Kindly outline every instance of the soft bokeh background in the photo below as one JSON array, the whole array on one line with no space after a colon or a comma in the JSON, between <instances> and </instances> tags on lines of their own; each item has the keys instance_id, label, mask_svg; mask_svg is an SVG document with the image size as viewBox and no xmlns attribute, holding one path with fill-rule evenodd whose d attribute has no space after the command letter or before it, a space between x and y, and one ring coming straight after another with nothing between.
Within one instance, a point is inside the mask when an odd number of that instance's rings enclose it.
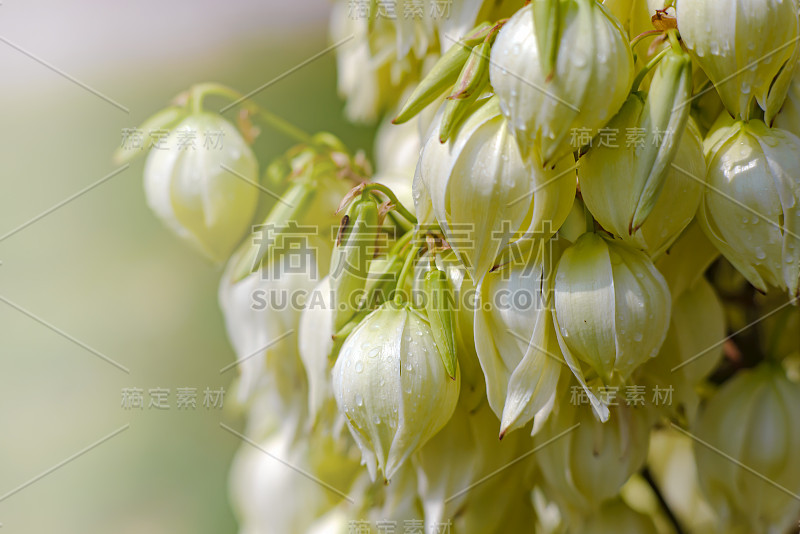
<instances>
[{"instance_id":1,"label":"soft bokeh background","mask_svg":"<svg viewBox=\"0 0 800 534\"><path fill-rule=\"evenodd\" d=\"M213 2L209 0L145 1L136 2L3 0L0 5L0 359L0 520L2 532L161 533L226 533L236 529L227 498L227 470L240 440L220 428L220 421L240 429L242 421L227 399L225 410L205 410L200 405L204 387L229 389L236 371L220 374L220 369L235 359L226 339L215 295L221 268L208 264L168 233L146 209L141 182L142 160L15 234L2 237L117 169L109 156L120 142L122 129L135 126L185 88L199 81L218 81L247 92L267 82L325 48L328 7L326 0ZM255 100L306 129L334 131L351 145L369 147L370 131L344 124L335 92L334 54L328 54L260 93ZM170 388L170 410L125 411L120 405L123 387ZM15 45L128 108L127 114L11 46ZM129 428L11 496L7 494L127 424ZM198 410L190 412L175 409L175 389L182 387L198 388ZM129 375L31 318L14 305L131 370ZM270 132L263 132L276 153L289 144Z\"/></svg>"}]
</instances>

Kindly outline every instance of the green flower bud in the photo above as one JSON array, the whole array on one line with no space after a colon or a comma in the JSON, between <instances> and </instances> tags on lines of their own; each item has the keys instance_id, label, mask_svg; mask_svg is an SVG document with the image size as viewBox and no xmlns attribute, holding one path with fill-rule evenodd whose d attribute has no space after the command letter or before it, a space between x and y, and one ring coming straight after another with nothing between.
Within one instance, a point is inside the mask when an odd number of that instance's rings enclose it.
<instances>
[{"instance_id":1,"label":"green flower bud","mask_svg":"<svg viewBox=\"0 0 800 534\"><path fill-rule=\"evenodd\" d=\"M753 99L766 111L768 123L782 104L788 89L788 83L772 84L776 77L784 70L793 70L797 60L795 54L798 47L800 34L796 2L784 0L749 0L730 3L713 0L682 1L677 10L678 26L681 37L695 59L714 84L725 106L733 116L748 120ZM769 107L768 98L774 102Z\"/></svg>"},{"instance_id":2,"label":"green flower bud","mask_svg":"<svg viewBox=\"0 0 800 534\"><path fill-rule=\"evenodd\" d=\"M378 237L378 203L371 194L367 193L351 205L342 220L334 248L331 261L330 284L333 297L333 327L335 332L341 329L361 307L355 298L364 288L368 278L370 261L375 254L375 247Z\"/></svg>"},{"instance_id":3,"label":"green flower bud","mask_svg":"<svg viewBox=\"0 0 800 534\"><path fill-rule=\"evenodd\" d=\"M439 129L432 128L421 155L415 179L415 200L418 210L424 206L421 188L425 189L432 202L433 213L451 246L467 269L472 279L478 283L491 268L501 250L510 243L523 237L546 240L556 232L568 214L575 197L575 176L572 156L565 157L553 168L543 169L538 163L527 164L509 131L507 122L500 113L496 99L491 99L469 117L460 128L455 139L445 144L438 143Z\"/></svg>"},{"instance_id":4,"label":"green flower bud","mask_svg":"<svg viewBox=\"0 0 800 534\"><path fill-rule=\"evenodd\" d=\"M595 418L591 409L562 399L557 408L541 430L534 438L534 443L537 447L561 435L556 442L540 448L536 453L537 463L554 500L558 503L568 524L578 521L588 513L596 512L603 502L616 496L627 480L642 467L646 458L651 426L651 417L644 408L627 406L623 403L612 408L609 422L603 423Z\"/></svg>"},{"instance_id":5,"label":"green flower bud","mask_svg":"<svg viewBox=\"0 0 800 534\"><path fill-rule=\"evenodd\" d=\"M644 100L637 94L632 95L608 127L613 131L624 132L640 131L645 135L634 144L626 141L615 146L595 146L579 160L578 172L583 200L602 227L636 248L644 250L652 257L659 255L677 238L693 218L701 199L704 184L694 176L704 177L705 163L701 136L693 120L685 121L685 126L677 125L656 126L650 109L658 105L651 99L657 94L651 91L649 99ZM639 218L648 208L650 217L640 225ZM657 72L652 87L659 88L661 79Z\"/></svg>"},{"instance_id":6,"label":"green flower bud","mask_svg":"<svg viewBox=\"0 0 800 534\"><path fill-rule=\"evenodd\" d=\"M458 356L458 366L461 376L461 392L459 402L471 409L475 409L485 401L485 376L481 369L475 348L473 324L474 320L474 310L478 303L476 289L465 269L452 250L447 249L436 252L433 262L438 270L445 271L455 306L453 315L455 330L456 352ZM425 291L424 286L430 263L430 252L425 252L415 267L413 285L414 295L423 295Z\"/></svg>"},{"instance_id":7,"label":"green flower bud","mask_svg":"<svg viewBox=\"0 0 800 534\"><path fill-rule=\"evenodd\" d=\"M593 233L587 233L565 251L559 262L554 287L555 318L562 349L590 366L606 384L610 385L615 377L625 381L636 368L657 354L665 338L669 325L671 298L666 282L646 255L617 241L612 241Z\"/></svg>"},{"instance_id":8,"label":"green flower bud","mask_svg":"<svg viewBox=\"0 0 800 534\"><path fill-rule=\"evenodd\" d=\"M579 148L572 138L575 131L586 129L592 138L619 109L629 93L634 76L633 59L628 41L620 24L602 5L593 0L571 0L560 3L559 41L554 71L546 68L548 62L539 47L539 29L537 5L548 0L536 0L531 4L518 11L502 28L492 49L490 79L511 129L524 151L531 149L540 155L544 165L550 165Z\"/></svg>"},{"instance_id":9,"label":"green flower bud","mask_svg":"<svg viewBox=\"0 0 800 534\"><path fill-rule=\"evenodd\" d=\"M427 320L409 307L388 302L367 316L348 337L341 349L333 371L333 389L338 407L346 418L351 432L362 452L364 461L373 479L379 469L385 479L389 480L408 458L421 447L447 423L455 408L459 393L460 379L450 380L443 366Z\"/></svg>"},{"instance_id":10,"label":"green flower bud","mask_svg":"<svg viewBox=\"0 0 800 534\"><path fill-rule=\"evenodd\" d=\"M458 78L452 95L448 97L444 105L439 132L439 141L444 144L457 129L462 120L489 82L489 55L492 44L488 41L484 41L472 49L471 53Z\"/></svg>"},{"instance_id":11,"label":"green flower bud","mask_svg":"<svg viewBox=\"0 0 800 534\"><path fill-rule=\"evenodd\" d=\"M699 477L702 488L719 517L720 532L787 532L797 525L800 503L796 496L800 491L800 428L797 423L800 418L800 385L789 381L782 368L769 364L763 364L754 369L743 371L722 386L710 400L698 420L694 431L698 439L694 446Z\"/></svg>"},{"instance_id":12,"label":"green flower bud","mask_svg":"<svg viewBox=\"0 0 800 534\"><path fill-rule=\"evenodd\" d=\"M622 499L617 498L605 504L594 514L585 521L580 530L575 530L576 533L587 534L657 534L658 530L651 518L632 509Z\"/></svg>"},{"instance_id":13,"label":"green flower bud","mask_svg":"<svg viewBox=\"0 0 800 534\"><path fill-rule=\"evenodd\" d=\"M754 120L747 123L738 122L730 126L724 125L709 133L707 188L698 213L698 220L709 239L749 282L762 292L766 292L768 284L788 291L790 296L800 295L800 181L796 173L800 165L800 139L787 131L768 128L763 122Z\"/></svg>"},{"instance_id":14,"label":"green flower bud","mask_svg":"<svg viewBox=\"0 0 800 534\"><path fill-rule=\"evenodd\" d=\"M463 39L463 43L456 43L446 51L433 67L417 86L393 121L394 124L402 124L410 119L435 100L456 82L464 66L473 54L472 48L478 45L488 34L488 30L492 27L487 23L483 23L470 32L468 36Z\"/></svg>"},{"instance_id":15,"label":"green flower bud","mask_svg":"<svg viewBox=\"0 0 800 534\"><path fill-rule=\"evenodd\" d=\"M148 204L155 213L173 232L193 245L213 261L221 262L227 259L250 224L258 199L258 163L250 148L233 125L218 115L200 112L182 120L167 137L164 150L152 149L148 156L144 172L145 191ZM203 146L182 146L180 140L185 135L196 135L206 131L222 132L223 148Z\"/></svg>"},{"instance_id":16,"label":"green flower bud","mask_svg":"<svg viewBox=\"0 0 800 534\"><path fill-rule=\"evenodd\" d=\"M435 267L426 274L424 285L426 297L426 312L434 339L440 356L449 376L455 380L457 361L456 357L455 324L454 310L455 302L446 273Z\"/></svg>"}]
</instances>

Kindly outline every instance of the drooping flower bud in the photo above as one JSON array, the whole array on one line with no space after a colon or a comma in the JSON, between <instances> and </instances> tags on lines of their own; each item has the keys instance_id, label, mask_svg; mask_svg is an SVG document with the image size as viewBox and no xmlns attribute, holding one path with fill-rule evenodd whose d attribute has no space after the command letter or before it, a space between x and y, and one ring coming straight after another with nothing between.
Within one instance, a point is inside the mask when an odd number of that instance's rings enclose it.
<instances>
[{"instance_id":1,"label":"drooping flower bud","mask_svg":"<svg viewBox=\"0 0 800 534\"><path fill-rule=\"evenodd\" d=\"M544 169L536 163L527 164L509 131L507 122L500 113L497 100L493 98L481 106L465 121L452 141L443 144L438 141L439 128L433 128L424 146L415 178L415 199L418 210L424 206L419 188L424 187L432 203L433 213L448 241L477 284L489 270L501 250L511 242L522 237L546 240L556 232L565 219L574 200L575 190L574 160L570 154L552 168Z\"/></svg>"},{"instance_id":2,"label":"drooping flower bud","mask_svg":"<svg viewBox=\"0 0 800 534\"><path fill-rule=\"evenodd\" d=\"M689 117L689 105L682 105L691 95L691 65L688 55L670 52L662 59L653 79L646 99L641 93L633 93L608 127L611 132L626 132L626 138L592 147L580 160L578 172L583 200L602 226L632 245L654 255L664 250L692 220L702 193L702 184L676 170L674 166L702 175L705 164L703 156L701 135ZM652 214L654 222L646 224Z\"/></svg>"},{"instance_id":3,"label":"drooping flower bud","mask_svg":"<svg viewBox=\"0 0 800 534\"><path fill-rule=\"evenodd\" d=\"M797 60L795 55L800 45L800 26L797 3L785 0L751 0L732 2L721 2L714 0L683 1L677 8L678 27L681 37L695 59L713 82L728 111L735 117L748 120L753 99L766 111L766 119L769 124L782 104L788 89L788 79L772 85L777 76L790 79Z\"/></svg>"},{"instance_id":4,"label":"drooping flower bud","mask_svg":"<svg viewBox=\"0 0 800 534\"><path fill-rule=\"evenodd\" d=\"M568 523L578 521L587 514L599 509L603 502L616 496L626 481L641 468L646 458L651 426L651 416L643 406L627 406L622 400L617 406L612 406L609 421L605 423L598 421L590 408L567 397L560 397L557 408L534 439L535 446L540 447L536 453L537 462L548 488L561 509ZM552 440L551 444L542 446Z\"/></svg>"},{"instance_id":5,"label":"drooping flower bud","mask_svg":"<svg viewBox=\"0 0 800 534\"><path fill-rule=\"evenodd\" d=\"M737 526L744 532L786 532L797 525L797 518L800 513L800 457L797 453L800 447L800 385L789 381L783 369L771 363L765 363L752 370L743 371L722 386L710 400L701 414L694 431L698 439L694 446L701 487L719 516L721 531L733 532Z\"/></svg>"},{"instance_id":6,"label":"drooping flower bud","mask_svg":"<svg viewBox=\"0 0 800 534\"><path fill-rule=\"evenodd\" d=\"M663 277L645 254L617 241L612 241L594 233L586 233L571 247L566 250L559 261L554 288L555 318L562 349L590 366L606 384L610 385L615 376L625 381L636 368L657 354L665 338L669 325L671 301L669 290Z\"/></svg>"},{"instance_id":7,"label":"drooping flower bud","mask_svg":"<svg viewBox=\"0 0 800 534\"><path fill-rule=\"evenodd\" d=\"M373 312L356 327L342 347L333 370L333 391L340 410L345 416L352 434L362 451L363 460L374 480L378 469L388 481L404 462L446 424L453 412L458 398L460 381L450 379L440 358L428 321L407 305L398 305L391 300Z\"/></svg>"},{"instance_id":8,"label":"drooping flower bud","mask_svg":"<svg viewBox=\"0 0 800 534\"><path fill-rule=\"evenodd\" d=\"M707 159L708 163L707 186L698 214L701 226L710 240L750 283L764 293L769 285L787 290L790 296L800 295L800 178L796 175L800 164L800 139L789 132L768 127L761 121L754 120L747 123L737 122L729 126L724 125L709 133Z\"/></svg>"},{"instance_id":9,"label":"drooping flower bud","mask_svg":"<svg viewBox=\"0 0 800 534\"><path fill-rule=\"evenodd\" d=\"M692 220L699 205L703 190L703 182L692 177L704 177L705 162L703 154L701 137L694 122L690 120L680 138L675 156L664 170L663 187L652 207L650 218L631 234L630 230L638 199L643 198L636 194L636 156L631 153L623 153L621 149L613 152L592 149L581 160L578 171L581 182L581 191L584 201L603 228L613 233L632 246L644 250L652 257L658 256L675 240Z\"/></svg>"},{"instance_id":10,"label":"drooping flower bud","mask_svg":"<svg viewBox=\"0 0 800 534\"><path fill-rule=\"evenodd\" d=\"M517 12L502 28L492 49L490 79L510 127L524 151L531 149L540 155L544 165L549 166L565 155L577 150L575 132L585 132L590 140L620 108L628 95L634 75L633 59L628 41L618 21L600 4L593 0L572 0L554 3L558 19L537 21L541 11L536 8L549 0L536 0ZM558 39L552 46L555 56L554 69L548 69L547 50L540 49L542 28L557 28Z\"/></svg>"},{"instance_id":11,"label":"drooping flower bud","mask_svg":"<svg viewBox=\"0 0 800 534\"><path fill-rule=\"evenodd\" d=\"M221 262L227 259L249 226L258 202L258 163L252 151L235 127L220 116L212 113L196 113L182 120L164 141L165 149L151 149L147 159L144 172L144 185L148 205L173 232L193 245L211 260ZM201 146L185 141L195 139L202 132L214 132L222 137L222 148L205 144Z\"/></svg>"}]
</instances>

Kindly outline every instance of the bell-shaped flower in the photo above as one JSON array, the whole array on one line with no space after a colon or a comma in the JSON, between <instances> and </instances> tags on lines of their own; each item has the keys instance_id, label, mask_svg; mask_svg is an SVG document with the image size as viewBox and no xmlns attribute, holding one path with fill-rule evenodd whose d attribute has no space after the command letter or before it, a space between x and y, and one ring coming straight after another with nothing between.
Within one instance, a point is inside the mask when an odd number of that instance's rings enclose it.
<instances>
[{"instance_id":1,"label":"bell-shaped flower","mask_svg":"<svg viewBox=\"0 0 800 534\"><path fill-rule=\"evenodd\" d=\"M339 410L344 414L352 434L362 451L363 459L373 479L379 469L384 479L389 480L409 457L421 447L447 423L455 408L459 393L460 378L450 379L440 357L430 326L426 318L408 306L389 301L366 317L353 331L343 344L333 370L333 391Z\"/></svg>"},{"instance_id":2,"label":"bell-shaped flower","mask_svg":"<svg viewBox=\"0 0 800 534\"><path fill-rule=\"evenodd\" d=\"M572 524L588 514L599 510L602 503L617 496L624 483L643 466L646 458L652 418L645 406L630 406L619 400L611 409L610 420L604 423L597 420L592 411L578 396L570 395L562 391L562 395L553 414L534 438L537 463L552 497L558 504L567 523Z\"/></svg>"},{"instance_id":3,"label":"bell-shaped flower","mask_svg":"<svg viewBox=\"0 0 800 534\"><path fill-rule=\"evenodd\" d=\"M442 229L449 244L464 264L473 280L478 284L493 265L500 251L510 243L521 238L546 240L556 232L568 214L575 197L575 174L573 157L568 155L551 168L543 169L539 163L531 163L523 157L509 130L508 123L502 116L496 99L492 98L480 106L461 126L453 140L445 143L439 143L438 125L432 129L421 153L414 184L415 203L420 213L425 195L419 191L423 186L431 200L432 212Z\"/></svg>"},{"instance_id":4,"label":"bell-shaped flower","mask_svg":"<svg viewBox=\"0 0 800 534\"><path fill-rule=\"evenodd\" d=\"M144 186L148 205L173 232L193 245L212 261L222 262L227 259L250 225L260 194L258 187L258 162L249 146L235 127L219 115L204 112L190 115L177 124L164 141L164 149L152 148L148 155L144 171ZM222 147L206 143L201 146L196 139L203 132L211 132L220 136Z\"/></svg>"},{"instance_id":5,"label":"bell-shaped flower","mask_svg":"<svg viewBox=\"0 0 800 534\"><path fill-rule=\"evenodd\" d=\"M681 2L677 10L678 28L682 39L695 59L711 80L731 115L748 120L753 98L766 113L766 119L769 124L784 101L797 59L797 53L800 48L800 26L797 3L785 0L748 0L733 2L720 2L716 0L694 0Z\"/></svg>"},{"instance_id":6,"label":"bell-shaped flower","mask_svg":"<svg viewBox=\"0 0 800 534\"><path fill-rule=\"evenodd\" d=\"M646 99L641 93L633 93L607 127L613 132L628 132L627 138L606 142L598 141L579 161L578 173L583 200L602 227L637 248L644 250L652 256L658 255L674 241L693 218L703 193L703 183L692 179L696 175L703 175L705 167L701 134L688 115L689 106L683 106L683 113L673 111L677 104L691 95L691 68L688 56L670 53L659 66ZM630 132L642 132L640 137L631 138Z\"/></svg>"},{"instance_id":7,"label":"bell-shaped flower","mask_svg":"<svg viewBox=\"0 0 800 534\"><path fill-rule=\"evenodd\" d=\"M791 298L800 295L800 178L797 173L800 163L800 138L780 129L769 128L761 121L753 120L747 123L739 122L728 125L724 124L710 132L706 142L707 154L707 186L697 217L709 239L736 268L760 291L766 292L769 285L787 290Z\"/></svg>"},{"instance_id":8,"label":"bell-shaped flower","mask_svg":"<svg viewBox=\"0 0 800 534\"><path fill-rule=\"evenodd\" d=\"M515 14L500 31L491 53L490 80L511 129L526 153L530 150L539 154L545 167L551 165L565 155L577 150L597 133L619 110L629 93L634 76L633 59L628 40L619 22L600 3L593 0L572 0L554 3L561 16L548 18L540 8L547 0L536 0ZM557 39L542 47L550 34Z\"/></svg>"},{"instance_id":9,"label":"bell-shaped flower","mask_svg":"<svg viewBox=\"0 0 800 534\"><path fill-rule=\"evenodd\" d=\"M500 436L534 421L532 432L536 432L552 411L560 374L572 370L581 384L585 386L582 375L576 363L568 364L561 352L555 330L550 295L552 288L552 273L558 257L558 243L551 240L542 246L548 248L527 261L516 261L487 275L480 290L480 302L475 308L474 330L475 346L486 380L486 392L490 406L500 419Z\"/></svg>"},{"instance_id":10,"label":"bell-shaped flower","mask_svg":"<svg viewBox=\"0 0 800 534\"><path fill-rule=\"evenodd\" d=\"M590 366L607 386L611 386L615 377L625 382L636 368L657 354L666 336L669 325L671 302L670 292L664 279L646 255L618 241L614 241L590 232L580 237L575 244L566 250L559 261L554 287L555 320L560 343L564 354L568 353Z\"/></svg>"},{"instance_id":11,"label":"bell-shaped flower","mask_svg":"<svg viewBox=\"0 0 800 534\"><path fill-rule=\"evenodd\" d=\"M701 486L720 519L720 531L777 533L786 532L797 526L797 518L800 513L800 457L797 453L800 447L800 385L789 380L781 366L767 362L754 369L742 371L721 387L708 402L694 428L696 461Z\"/></svg>"}]
</instances>

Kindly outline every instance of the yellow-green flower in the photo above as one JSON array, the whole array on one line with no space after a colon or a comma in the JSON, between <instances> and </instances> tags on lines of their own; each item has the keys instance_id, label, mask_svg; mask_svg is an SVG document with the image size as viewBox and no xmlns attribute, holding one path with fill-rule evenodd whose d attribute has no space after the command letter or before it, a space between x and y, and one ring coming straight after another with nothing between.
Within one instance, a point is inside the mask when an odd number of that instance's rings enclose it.
<instances>
[{"instance_id":1,"label":"yellow-green flower","mask_svg":"<svg viewBox=\"0 0 800 534\"><path fill-rule=\"evenodd\" d=\"M586 133L589 139L619 110L630 90L634 75L633 60L628 40L619 22L596 0L572 0L556 3L560 20L545 19L538 7L549 0L536 0L519 11L502 28L492 49L490 74L491 84L500 100L501 108L524 151L531 150L539 154L544 165L551 165L564 156L580 148L577 133ZM558 40L547 50L541 47L544 28L556 28ZM555 61L550 60L555 52Z\"/></svg>"},{"instance_id":2,"label":"yellow-green flower","mask_svg":"<svg viewBox=\"0 0 800 534\"><path fill-rule=\"evenodd\" d=\"M800 47L800 26L797 3L789 0L741 0L734 2L714 0L685 0L679 3L677 11L678 27L681 37L696 61L703 69L714 84L728 111L735 117L747 120L750 116L751 105L753 98L766 113L768 124L783 103L797 59L796 53ZM780 74L782 79L772 84Z\"/></svg>"},{"instance_id":3,"label":"yellow-green flower","mask_svg":"<svg viewBox=\"0 0 800 534\"><path fill-rule=\"evenodd\" d=\"M182 120L164 141L164 149L152 148L148 155L144 172L144 184L148 205L173 232L193 245L214 262L223 262L228 258L250 225L258 200L258 163L251 149L234 126L220 116L212 113L196 113ZM221 146L206 144L201 137L209 132L219 136Z\"/></svg>"},{"instance_id":4,"label":"yellow-green flower","mask_svg":"<svg viewBox=\"0 0 800 534\"><path fill-rule=\"evenodd\" d=\"M373 312L360 323L343 344L333 370L333 391L340 411L344 414L352 434L362 451L363 460L374 480L378 470L387 481L402 466L405 461L445 425L454 411L459 394L460 378L450 379L439 356L430 327L426 319L407 305L398 305L391 300Z\"/></svg>"},{"instance_id":5,"label":"yellow-green flower","mask_svg":"<svg viewBox=\"0 0 800 534\"><path fill-rule=\"evenodd\" d=\"M425 218L432 214L442 229L450 245L464 265L477 284L494 264L496 257L511 242L521 239L548 239L556 232L568 214L575 197L574 157L568 155L551 168L545 169L523 157L500 110L496 99L492 98L477 109L459 129L454 139L443 144L439 142L438 127L432 129L425 143L417 169L414 194L418 213ZM426 198L430 198L432 212L426 213Z\"/></svg>"},{"instance_id":6,"label":"yellow-green flower","mask_svg":"<svg viewBox=\"0 0 800 534\"><path fill-rule=\"evenodd\" d=\"M694 432L701 441L695 444L697 467L702 488L719 517L721 529L727 532L786 532L797 525L797 518L800 513L800 502L793 494L800 494L800 433L800 385L789 381L781 367L771 363L765 363L754 369L742 371L722 386L709 401L696 424Z\"/></svg>"},{"instance_id":7,"label":"yellow-green flower","mask_svg":"<svg viewBox=\"0 0 800 534\"><path fill-rule=\"evenodd\" d=\"M586 233L571 247L565 251L559 262L554 287L555 319L563 350L589 365L606 384L610 385L615 377L625 381L636 368L657 354L666 336L670 318L671 298L666 282L646 255L618 241L611 240L594 233Z\"/></svg>"},{"instance_id":8,"label":"yellow-green flower","mask_svg":"<svg viewBox=\"0 0 800 534\"><path fill-rule=\"evenodd\" d=\"M755 287L764 292L771 286L787 290L792 297L800 294L800 178L796 172L800 167L800 138L780 129L769 128L761 121L753 120L747 123L739 122L728 124L723 121L719 127L710 132L706 142L708 167L707 186L697 217L704 231L712 242L722 253Z\"/></svg>"}]
</instances>

